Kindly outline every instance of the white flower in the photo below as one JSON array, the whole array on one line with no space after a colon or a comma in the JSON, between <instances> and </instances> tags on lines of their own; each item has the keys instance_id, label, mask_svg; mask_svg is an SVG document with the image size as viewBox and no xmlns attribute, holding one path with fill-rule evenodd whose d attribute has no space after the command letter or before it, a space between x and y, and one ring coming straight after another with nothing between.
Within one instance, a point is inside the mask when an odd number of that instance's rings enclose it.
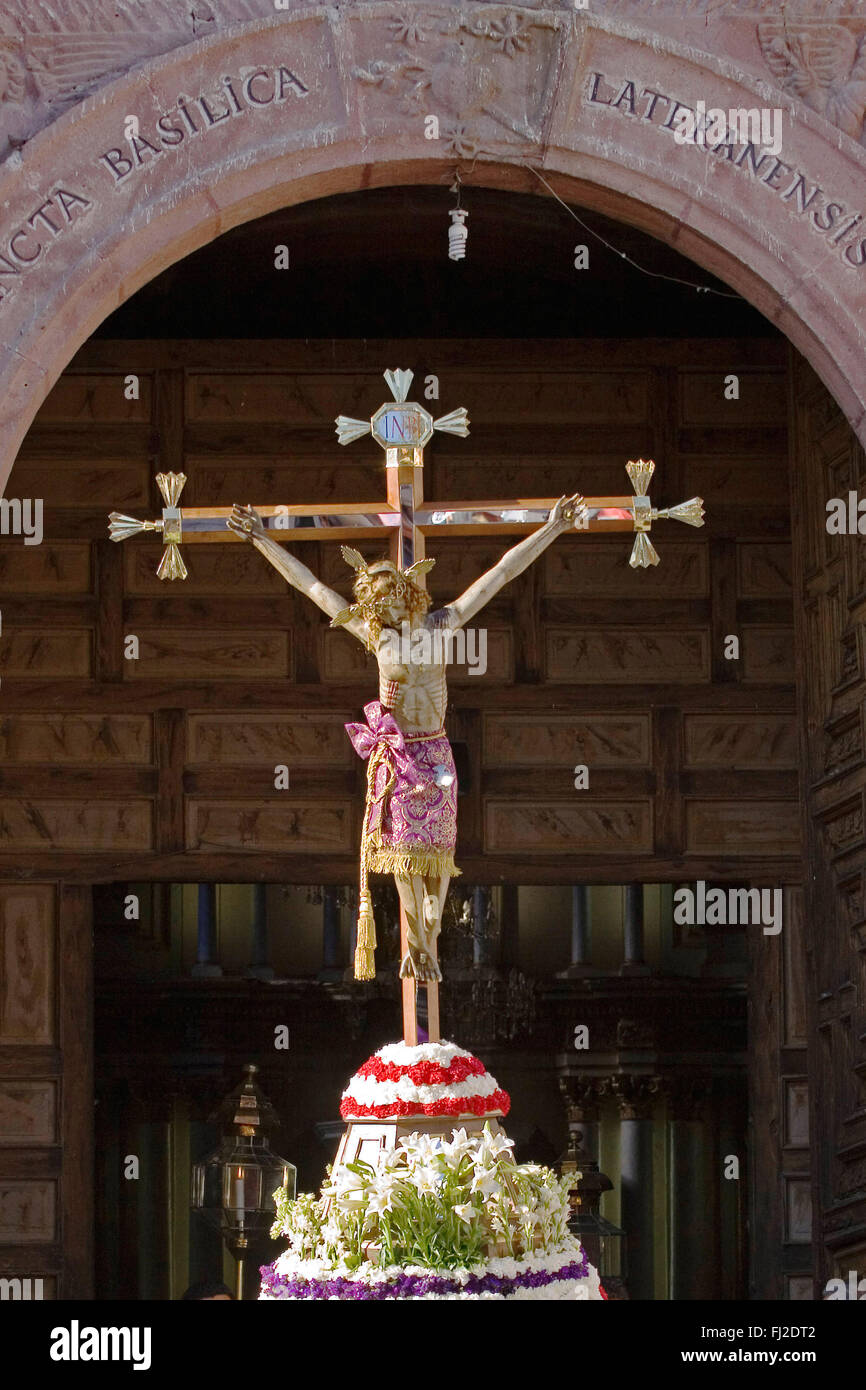
<instances>
[{"instance_id":1,"label":"white flower","mask_svg":"<svg viewBox=\"0 0 866 1390\"><path fill-rule=\"evenodd\" d=\"M470 1203L453 1206L453 1210L460 1220L469 1224L474 1218L476 1214L476 1208Z\"/></svg>"},{"instance_id":2,"label":"white flower","mask_svg":"<svg viewBox=\"0 0 866 1390\"><path fill-rule=\"evenodd\" d=\"M470 1189L472 1193L480 1193L485 1201L489 1198L500 1193L503 1188L495 1171L477 1169L473 1177Z\"/></svg>"},{"instance_id":3,"label":"white flower","mask_svg":"<svg viewBox=\"0 0 866 1390\"><path fill-rule=\"evenodd\" d=\"M464 1127L454 1132L451 1142L445 1145L445 1152L458 1161L465 1155L474 1152L476 1141L468 1136Z\"/></svg>"}]
</instances>

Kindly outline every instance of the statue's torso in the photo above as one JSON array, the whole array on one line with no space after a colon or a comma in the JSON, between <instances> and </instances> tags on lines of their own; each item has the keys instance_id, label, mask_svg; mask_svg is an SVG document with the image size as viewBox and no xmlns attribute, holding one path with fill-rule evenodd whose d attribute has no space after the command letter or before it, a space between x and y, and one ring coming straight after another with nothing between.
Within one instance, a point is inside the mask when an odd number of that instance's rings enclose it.
<instances>
[{"instance_id":1,"label":"statue's torso","mask_svg":"<svg viewBox=\"0 0 866 1390\"><path fill-rule=\"evenodd\" d=\"M446 665L448 652L443 627L437 615L430 615L412 627L411 633L383 629L376 654L380 672L380 702L390 709L404 734L436 732L443 727L447 703Z\"/></svg>"}]
</instances>

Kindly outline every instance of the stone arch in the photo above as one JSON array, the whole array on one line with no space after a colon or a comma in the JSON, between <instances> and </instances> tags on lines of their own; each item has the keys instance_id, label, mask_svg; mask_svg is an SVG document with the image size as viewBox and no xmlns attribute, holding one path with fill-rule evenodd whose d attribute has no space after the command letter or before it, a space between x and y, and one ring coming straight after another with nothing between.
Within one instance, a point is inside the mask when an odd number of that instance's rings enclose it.
<instances>
[{"instance_id":1,"label":"stone arch","mask_svg":"<svg viewBox=\"0 0 866 1390\"><path fill-rule=\"evenodd\" d=\"M822 377L860 436L866 442L866 370L862 353L866 312L866 237L852 197L866 165L863 148L811 111L729 64L661 37L579 13L467 5L428 21L436 31L408 32L405 7L387 3L344 10L306 10L239 27L152 60L101 90L39 133L5 163L0 179L0 481L5 482L34 413L74 352L110 312L161 270L242 221L305 199L397 182L444 182L458 159L478 184L546 193L533 167L565 197L630 222L668 242L738 290L782 330ZM732 145L713 153L674 140L676 105L700 101L723 109L777 107L783 112L783 142L776 157ZM439 139L428 139L424 116L439 117Z\"/></svg>"}]
</instances>

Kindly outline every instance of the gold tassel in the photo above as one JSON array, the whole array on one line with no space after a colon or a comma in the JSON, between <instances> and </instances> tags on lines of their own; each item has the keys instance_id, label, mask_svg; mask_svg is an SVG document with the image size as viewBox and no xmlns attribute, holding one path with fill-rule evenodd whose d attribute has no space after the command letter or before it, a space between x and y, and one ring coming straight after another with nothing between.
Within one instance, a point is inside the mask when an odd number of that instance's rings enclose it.
<instances>
[{"instance_id":1,"label":"gold tassel","mask_svg":"<svg viewBox=\"0 0 866 1390\"><path fill-rule=\"evenodd\" d=\"M354 964L354 976L356 980L371 980L375 978L375 967L374 954L376 943L375 924L371 896L369 890L364 887L359 894L359 912L357 924L357 937Z\"/></svg>"}]
</instances>

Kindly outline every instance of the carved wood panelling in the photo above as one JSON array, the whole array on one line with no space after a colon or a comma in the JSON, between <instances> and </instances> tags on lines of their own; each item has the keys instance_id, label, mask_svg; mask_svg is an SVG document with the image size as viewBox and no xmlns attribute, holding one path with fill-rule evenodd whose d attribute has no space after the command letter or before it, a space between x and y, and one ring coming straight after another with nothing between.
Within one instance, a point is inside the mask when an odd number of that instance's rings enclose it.
<instances>
[{"instance_id":1,"label":"carved wood panelling","mask_svg":"<svg viewBox=\"0 0 866 1390\"><path fill-rule=\"evenodd\" d=\"M18 845L23 849L44 851L48 849L103 849L120 848L147 850L153 846L153 808L149 801L130 799L96 799L76 801L44 798L16 799L0 796L0 849Z\"/></svg>"},{"instance_id":2,"label":"carved wood panelling","mask_svg":"<svg viewBox=\"0 0 866 1390\"><path fill-rule=\"evenodd\" d=\"M648 376L643 372L538 372L478 373L466 368L448 371L448 401L472 400L472 420L479 429L488 423L498 426L512 422L523 425L529 414L549 423L604 424L612 417L629 422L647 420ZM265 422L321 427L321 422L342 414L368 419L371 413L371 394L380 391L382 400L388 398L378 374L309 373L190 373L186 393L187 418L192 421L239 421L250 425ZM418 397L423 380L419 372L414 383L413 398Z\"/></svg>"},{"instance_id":3,"label":"carved wood panelling","mask_svg":"<svg viewBox=\"0 0 866 1390\"><path fill-rule=\"evenodd\" d=\"M53 1081L0 1080L0 1147L27 1146L37 1144L53 1144L56 1139L57 1083Z\"/></svg>"},{"instance_id":4,"label":"carved wood panelling","mask_svg":"<svg viewBox=\"0 0 866 1390\"><path fill-rule=\"evenodd\" d=\"M261 564L261 558L251 546L239 545L198 545L188 557L188 577L183 584L184 596L232 593L256 595L285 594L289 588L285 580L272 567ZM157 571L162 553L162 545L149 543L146 539L136 545L126 546L122 553L124 564L124 589L127 596L148 595L166 598L166 583L158 578Z\"/></svg>"},{"instance_id":5,"label":"carved wood panelling","mask_svg":"<svg viewBox=\"0 0 866 1390\"><path fill-rule=\"evenodd\" d=\"M0 1242L15 1245L51 1242L56 1238L56 1183L46 1182L0 1179Z\"/></svg>"},{"instance_id":6,"label":"carved wood panelling","mask_svg":"<svg viewBox=\"0 0 866 1390\"><path fill-rule=\"evenodd\" d=\"M736 853L743 844L748 844L754 853L763 851L794 855L799 852L801 833L799 821L799 809L796 802L739 801L729 802L719 800L707 801L687 799L685 809L688 852L694 853Z\"/></svg>"},{"instance_id":7,"label":"carved wood panelling","mask_svg":"<svg viewBox=\"0 0 866 1390\"><path fill-rule=\"evenodd\" d=\"M38 714L11 714L0 718L0 759L6 764L123 764L150 765L152 758L152 739L151 718L139 715L83 715Z\"/></svg>"},{"instance_id":8,"label":"carved wood panelling","mask_svg":"<svg viewBox=\"0 0 866 1390\"><path fill-rule=\"evenodd\" d=\"M43 498L47 509L57 499L62 499L63 507L71 510L77 507L97 508L106 512L131 508L149 508L151 504L151 471L146 456L137 464L107 462L98 466L93 463L92 456L76 465L68 465L61 470L56 462L33 461L21 457L16 464L15 495L22 497ZM54 534L46 523L45 534L51 540L67 538L61 533Z\"/></svg>"},{"instance_id":9,"label":"carved wood panelling","mask_svg":"<svg viewBox=\"0 0 866 1390\"><path fill-rule=\"evenodd\" d=\"M91 635L90 631L14 628L4 624L0 647L0 668L3 677L34 676L54 680L71 677L89 676L91 669Z\"/></svg>"},{"instance_id":10,"label":"carved wood panelling","mask_svg":"<svg viewBox=\"0 0 866 1390\"><path fill-rule=\"evenodd\" d=\"M150 422L152 406L153 378L147 374L137 373L139 399L128 399L123 376L116 371L100 374L86 373L62 375L47 396L39 411L39 426L46 424L74 424L94 422Z\"/></svg>"},{"instance_id":11,"label":"carved wood panelling","mask_svg":"<svg viewBox=\"0 0 866 1390\"><path fill-rule=\"evenodd\" d=\"M760 626L756 625L741 627L741 659L744 679L748 681L783 684L793 682L795 674L794 657L793 627Z\"/></svg>"},{"instance_id":12,"label":"carved wood panelling","mask_svg":"<svg viewBox=\"0 0 866 1390\"><path fill-rule=\"evenodd\" d=\"M744 425L785 425L787 418L787 381L785 373L779 370L762 372L751 369L742 378L739 398L735 401L725 398L725 378L729 373L688 370L680 370L679 378L680 424L685 425L712 425L722 428L740 428ZM738 375L736 365L732 363L730 371Z\"/></svg>"},{"instance_id":13,"label":"carved wood panelling","mask_svg":"<svg viewBox=\"0 0 866 1390\"><path fill-rule=\"evenodd\" d=\"M139 659L124 661L124 677L131 680L173 676L181 678L222 677L250 678L253 674L263 678L291 678L291 633L281 632L220 631L218 627L209 625L205 630L143 630L136 633L139 639Z\"/></svg>"},{"instance_id":14,"label":"carved wood panelling","mask_svg":"<svg viewBox=\"0 0 866 1390\"><path fill-rule=\"evenodd\" d=\"M2 884L0 888L0 1032L0 1044L46 1044L55 1041L54 984L54 891L50 886L37 884L25 886Z\"/></svg>"},{"instance_id":15,"label":"carved wood panelling","mask_svg":"<svg viewBox=\"0 0 866 1390\"><path fill-rule=\"evenodd\" d=\"M627 563L630 542L627 536L616 538L612 535L604 542L588 538L582 544L550 549L544 558L545 592L551 596L564 596L590 593L624 600L627 615L627 600L673 597L680 599L704 597L708 591L708 557L706 544L675 541L666 531L664 543L664 560L659 566L636 574Z\"/></svg>"},{"instance_id":16,"label":"carved wood panelling","mask_svg":"<svg viewBox=\"0 0 866 1390\"><path fill-rule=\"evenodd\" d=\"M488 767L558 768L569 771L579 762L593 769L609 767L646 767L650 765L650 721L647 715L626 716L582 715L578 718L554 715L529 717L489 715L484 720L483 762Z\"/></svg>"},{"instance_id":17,"label":"carved wood panelling","mask_svg":"<svg viewBox=\"0 0 866 1390\"><path fill-rule=\"evenodd\" d=\"M358 809L356 803L331 799L327 802L289 800L287 793L272 802L226 800L215 802L188 798L187 803L187 846L190 850L219 848L243 850L281 851L287 854L306 853L346 852L353 849Z\"/></svg>"},{"instance_id":18,"label":"carved wood panelling","mask_svg":"<svg viewBox=\"0 0 866 1390\"><path fill-rule=\"evenodd\" d=\"M0 593L54 594L58 595L81 594L89 592L91 585L90 545L86 542L57 541L33 546L17 543L14 548L10 545L0 549Z\"/></svg>"},{"instance_id":19,"label":"carved wood panelling","mask_svg":"<svg viewBox=\"0 0 866 1390\"><path fill-rule=\"evenodd\" d=\"M652 808L650 802L633 801L562 803L527 803L513 799L507 802L488 801L485 808L485 849L491 852L522 854L526 852L579 854L594 851L648 851L652 846Z\"/></svg>"},{"instance_id":20,"label":"carved wood panelling","mask_svg":"<svg viewBox=\"0 0 866 1390\"><path fill-rule=\"evenodd\" d=\"M190 763L207 763L263 766L272 770L274 765L282 762L293 768L355 767L356 756L346 734L344 725L355 716L348 710L346 716L289 711L279 715L263 714L190 715L188 725Z\"/></svg>"},{"instance_id":21,"label":"carved wood panelling","mask_svg":"<svg viewBox=\"0 0 866 1390\"><path fill-rule=\"evenodd\" d=\"M787 494L779 495L779 475L783 470L782 461L775 467L772 457L763 462L759 457L744 460L724 456L717 459L691 456L684 462L684 484L687 495L697 494L703 497L707 506L728 502L735 498L739 510L750 506L777 506L784 511L787 506Z\"/></svg>"},{"instance_id":22,"label":"carved wood panelling","mask_svg":"<svg viewBox=\"0 0 866 1390\"><path fill-rule=\"evenodd\" d=\"M748 599L779 598L790 600L792 585L792 558L790 545L786 543L765 544L757 543L742 543L737 545L737 557L738 593L740 597Z\"/></svg>"},{"instance_id":23,"label":"carved wood panelling","mask_svg":"<svg viewBox=\"0 0 866 1390\"><path fill-rule=\"evenodd\" d=\"M791 716L764 714L685 714L684 719L685 766L696 768L716 767L743 770L771 768L787 769L798 767L798 734L795 718Z\"/></svg>"},{"instance_id":24,"label":"carved wood panelling","mask_svg":"<svg viewBox=\"0 0 866 1390\"><path fill-rule=\"evenodd\" d=\"M709 635L703 630L670 631L644 628L634 630L623 628L572 630L548 628L546 641L547 671L549 680L594 684L628 682L635 683L678 681L682 682L709 681Z\"/></svg>"}]
</instances>

